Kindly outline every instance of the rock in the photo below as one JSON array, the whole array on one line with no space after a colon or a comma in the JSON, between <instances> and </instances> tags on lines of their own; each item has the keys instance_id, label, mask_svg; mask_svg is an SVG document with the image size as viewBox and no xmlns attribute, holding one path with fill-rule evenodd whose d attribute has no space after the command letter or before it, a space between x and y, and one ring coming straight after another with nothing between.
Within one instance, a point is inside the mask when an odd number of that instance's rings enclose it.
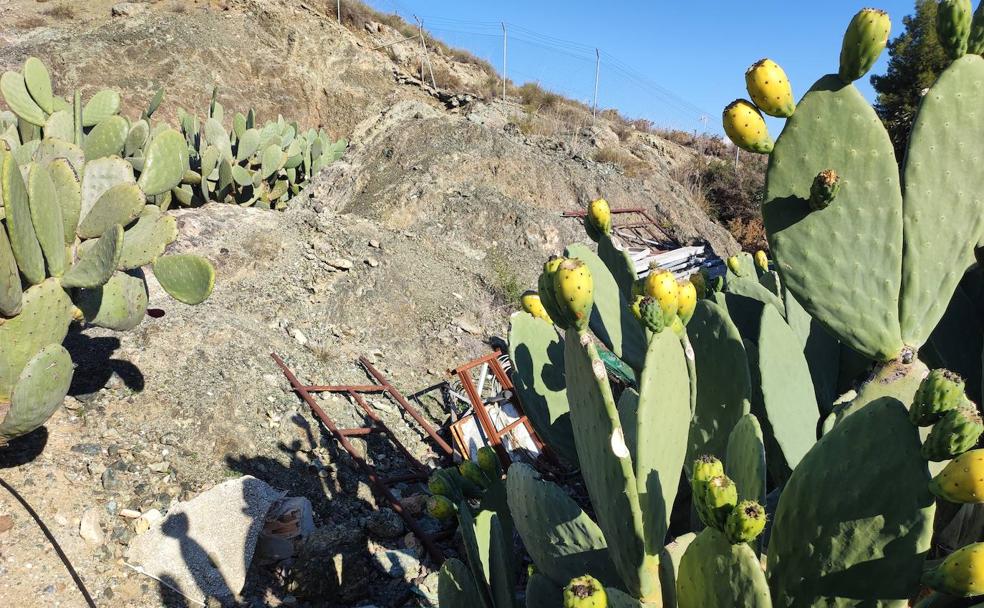
<instances>
[{"instance_id":1,"label":"rock","mask_svg":"<svg viewBox=\"0 0 984 608\"><path fill-rule=\"evenodd\" d=\"M417 516L422 514L426 507L426 503L428 496L424 494L415 494L404 498L400 501L401 505L406 512L412 516Z\"/></svg>"},{"instance_id":2,"label":"rock","mask_svg":"<svg viewBox=\"0 0 984 608\"><path fill-rule=\"evenodd\" d=\"M157 509L151 509L138 517L134 523L134 528L137 534L141 534L148 531L153 525L163 520L164 518L161 512Z\"/></svg>"},{"instance_id":3,"label":"rock","mask_svg":"<svg viewBox=\"0 0 984 608\"><path fill-rule=\"evenodd\" d=\"M371 239L367 242L370 247L378 249L381 248L381 242L375 239Z\"/></svg>"},{"instance_id":4,"label":"rock","mask_svg":"<svg viewBox=\"0 0 984 608\"><path fill-rule=\"evenodd\" d=\"M353 262L350 260L342 258L337 258L327 262L328 265L336 270L347 271L353 268Z\"/></svg>"},{"instance_id":5,"label":"rock","mask_svg":"<svg viewBox=\"0 0 984 608\"><path fill-rule=\"evenodd\" d=\"M141 512L133 509L122 509L118 512L120 516L128 519L136 519L141 517Z\"/></svg>"},{"instance_id":6,"label":"rock","mask_svg":"<svg viewBox=\"0 0 984 608\"><path fill-rule=\"evenodd\" d=\"M0 534L4 534L13 528L14 523L13 518L9 515L0 516Z\"/></svg>"},{"instance_id":7,"label":"rock","mask_svg":"<svg viewBox=\"0 0 984 608\"><path fill-rule=\"evenodd\" d=\"M299 345L303 346L308 343L308 339L300 329L294 328L290 330L290 334Z\"/></svg>"},{"instance_id":8,"label":"rock","mask_svg":"<svg viewBox=\"0 0 984 608\"><path fill-rule=\"evenodd\" d=\"M421 568L420 560L406 552L396 549L391 549L369 540L369 550L376 565L391 578L409 580L415 578L419 575Z\"/></svg>"},{"instance_id":9,"label":"rock","mask_svg":"<svg viewBox=\"0 0 984 608\"><path fill-rule=\"evenodd\" d=\"M375 268L379 266L379 261L374 258L370 257L365 258L365 263L369 266L373 268Z\"/></svg>"},{"instance_id":10,"label":"rock","mask_svg":"<svg viewBox=\"0 0 984 608\"><path fill-rule=\"evenodd\" d=\"M482 334L482 329L470 319L463 316L456 319L455 323L461 330L473 335L478 335Z\"/></svg>"},{"instance_id":11,"label":"rock","mask_svg":"<svg viewBox=\"0 0 984 608\"><path fill-rule=\"evenodd\" d=\"M169 463L164 461L159 462L148 464L148 469L156 473L163 473L168 471L170 467Z\"/></svg>"},{"instance_id":12,"label":"rock","mask_svg":"<svg viewBox=\"0 0 984 608\"><path fill-rule=\"evenodd\" d=\"M104 535L100 523L100 510L95 507L90 507L83 512L80 523L79 530L79 535L90 544L95 545L101 545L104 541Z\"/></svg>"},{"instance_id":13,"label":"rock","mask_svg":"<svg viewBox=\"0 0 984 608\"><path fill-rule=\"evenodd\" d=\"M101 445L94 443L82 443L73 445L70 449L72 452L89 456L98 456L101 452Z\"/></svg>"},{"instance_id":14,"label":"rock","mask_svg":"<svg viewBox=\"0 0 984 608\"><path fill-rule=\"evenodd\" d=\"M133 2L121 2L114 5L111 10L112 17L131 17L142 13L147 10L147 5L143 3Z\"/></svg>"},{"instance_id":15,"label":"rock","mask_svg":"<svg viewBox=\"0 0 984 608\"><path fill-rule=\"evenodd\" d=\"M372 534L377 537L387 539L395 538L403 534L404 530L404 523L400 516L392 510L387 508L383 508L372 513L368 518L366 524L366 529Z\"/></svg>"},{"instance_id":16,"label":"rock","mask_svg":"<svg viewBox=\"0 0 984 608\"><path fill-rule=\"evenodd\" d=\"M120 479L118 471L115 466L111 466L103 471L101 475L101 482L104 489L108 491L115 491L119 489L122 484Z\"/></svg>"}]
</instances>

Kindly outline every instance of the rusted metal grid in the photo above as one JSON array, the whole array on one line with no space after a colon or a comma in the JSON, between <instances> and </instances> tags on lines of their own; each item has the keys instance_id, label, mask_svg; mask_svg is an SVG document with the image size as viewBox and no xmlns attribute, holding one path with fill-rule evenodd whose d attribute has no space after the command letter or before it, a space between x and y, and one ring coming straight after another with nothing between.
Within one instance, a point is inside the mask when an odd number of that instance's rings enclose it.
<instances>
[{"instance_id":1,"label":"rusted metal grid","mask_svg":"<svg viewBox=\"0 0 984 608\"><path fill-rule=\"evenodd\" d=\"M374 409L363 397L367 394L387 394L407 413L413 418L435 445L443 457L450 458L454 455L454 450L388 380L363 356L359 358L359 362L378 384L364 385L303 385L277 353L270 354L299 396L309 407L356 463L361 472L366 475L374 489L404 521L407 526L420 540L428 554L437 564L442 564L446 556L436 542L439 537L426 534L411 514L407 513L389 489L392 484L416 481L425 482L431 471L413 455L399 440ZM384 433L406 459L413 473L381 479L373 466L353 448L347 437L366 436L373 433ZM319 392L345 394L363 410L370 422L369 427L339 428L332 419L316 401L311 394Z\"/></svg>"},{"instance_id":2,"label":"rusted metal grid","mask_svg":"<svg viewBox=\"0 0 984 608\"><path fill-rule=\"evenodd\" d=\"M627 208L611 209L613 220L612 231L628 245L639 247L654 248L658 251L663 251L676 248L678 244L661 228L659 223L652 217L645 208ZM583 220L587 214L586 210L563 211L562 216L568 218L577 218Z\"/></svg>"},{"instance_id":3,"label":"rusted metal grid","mask_svg":"<svg viewBox=\"0 0 984 608\"><path fill-rule=\"evenodd\" d=\"M497 350L489 354L468 362L448 372L453 376L457 376L472 406L475 418L485 440L496 452L504 468L508 468L512 458L502 440L516 431L518 426L523 426L539 452L549 458L549 453L547 448L537 435L522 408L508 374L501 363L502 352ZM489 413L486 401L482 396L480 387L489 373L495 378L502 390L502 396L513 405L518 415L517 419L499 429ZM467 442L461 429L468 417L464 417L451 426L451 431L460 452L468 458ZM479 387L475 382L472 371L479 368Z\"/></svg>"}]
</instances>

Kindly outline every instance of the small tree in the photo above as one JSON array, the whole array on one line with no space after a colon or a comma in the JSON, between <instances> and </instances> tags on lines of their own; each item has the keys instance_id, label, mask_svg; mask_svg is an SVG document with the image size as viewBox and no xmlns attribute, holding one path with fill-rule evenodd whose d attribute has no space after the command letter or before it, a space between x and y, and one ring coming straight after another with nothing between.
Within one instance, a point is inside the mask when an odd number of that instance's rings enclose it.
<instances>
[{"instance_id":1,"label":"small tree","mask_svg":"<svg viewBox=\"0 0 984 608\"><path fill-rule=\"evenodd\" d=\"M898 160L902 162L909 132L923 92L934 83L949 61L938 40L935 26L937 9L936 0L917 0L914 14L903 18L904 31L888 44L889 60L887 71L884 75L871 77L871 83L877 93L875 108L889 133L895 147Z\"/></svg>"}]
</instances>

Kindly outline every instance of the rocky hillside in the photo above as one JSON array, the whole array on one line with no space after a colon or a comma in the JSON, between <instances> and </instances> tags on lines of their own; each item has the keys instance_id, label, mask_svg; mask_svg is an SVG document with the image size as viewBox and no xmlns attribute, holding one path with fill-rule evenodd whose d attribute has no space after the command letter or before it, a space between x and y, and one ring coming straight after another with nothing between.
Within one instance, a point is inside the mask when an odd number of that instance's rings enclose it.
<instances>
[{"instance_id":1,"label":"rocky hillside","mask_svg":"<svg viewBox=\"0 0 984 608\"><path fill-rule=\"evenodd\" d=\"M213 259L218 275L213 298L195 309L172 302L151 284L151 305L164 311L127 335L92 329L72 333L68 346L80 364L68 406L46 426L0 455L0 476L20 490L46 521L102 606L161 606L158 584L127 569L122 560L137 525L119 512L161 510L229 477L247 472L315 503L317 521L325 530L346 530L347 537L331 540L368 565L345 589L353 599L338 603L295 599L273 574L259 572L247 590L246 605L411 605L430 579L418 561L396 573L381 562L387 546L413 553L413 538L380 525L368 488L323 437L273 365L268 353L278 352L310 382L365 382L353 360L367 353L407 394L443 379L445 369L488 351L487 339L503 335L517 293L533 283L542 258L583 237L579 224L559 216L602 194L616 206L645 206L682 244L705 239L722 254L735 250L730 235L706 217L673 176L693 152L648 133L625 133L608 120L547 132L522 128L524 109L515 103L487 102L458 90L434 90L415 79L413 54L371 49L399 35L384 25L370 23L356 32L338 25L316 1L260 0L134 3L1 0L0 69L19 65L32 54L49 64L58 89L112 87L124 94L127 108L141 108L160 85L167 87L164 116L174 116L177 106L204 110L214 84L227 111L254 107L261 117L286 116L350 139L352 148L283 213L216 205L180 211L178 250L194 251ZM0 605L82 606L76 589L34 523L9 496L0 492ZM437 66L476 86L484 76L469 64L438 55ZM631 177L619 166L593 161L600 149L615 150L636 162ZM325 406L346 427L361 423L349 403L326 399ZM406 428L396 411L379 406L396 428ZM419 454L427 450L417 436L407 436ZM444 418L436 405L429 413L436 421Z\"/></svg>"}]
</instances>

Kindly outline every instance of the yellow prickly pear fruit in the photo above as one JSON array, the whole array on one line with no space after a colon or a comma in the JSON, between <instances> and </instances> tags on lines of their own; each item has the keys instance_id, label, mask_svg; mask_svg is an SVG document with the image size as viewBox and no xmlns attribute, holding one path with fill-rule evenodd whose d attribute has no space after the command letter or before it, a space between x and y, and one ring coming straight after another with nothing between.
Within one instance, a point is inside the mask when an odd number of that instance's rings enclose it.
<instances>
[{"instance_id":1,"label":"yellow prickly pear fruit","mask_svg":"<svg viewBox=\"0 0 984 608\"><path fill-rule=\"evenodd\" d=\"M767 154L772 151L774 143L769 133L765 122L757 108L750 102L739 98L727 106L723 113L723 125L725 132L732 142L740 148L750 152Z\"/></svg>"},{"instance_id":2,"label":"yellow prickly pear fruit","mask_svg":"<svg viewBox=\"0 0 984 608\"><path fill-rule=\"evenodd\" d=\"M653 267L646 279L645 291L647 296L655 298L663 311L665 324L669 325L679 309L679 286L673 273L669 271L661 271Z\"/></svg>"},{"instance_id":3,"label":"yellow prickly pear fruit","mask_svg":"<svg viewBox=\"0 0 984 608\"><path fill-rule=\"evenodd\" d=\"M929 489L936 495L950 502L957 503L984 503L984 449L974 449L966 452L951 460L938 475L929 482Z\"/></svg>"},{"instance_id":4,"label":"yellow prickly pear fruit","mask_svg":"<svg viewBox=\"0 0 984 608\"><path fill-rule=\"evenodd\" d=\"M769 272L769 261L767 256L765 252L759 249L754 255L754 260L756 265L761 271L766 273Z\"/></svg>"},{"instance_id":5,"label":"yellow prickly pear fruit","mask_svg":"<svg viewBox=\"0 0 984 608\"><path fill-rule=\"evenodd\" d=\"M975 543L966 546L952 553L937 567L923 574L922 581L926 586L949 595L961 597L969 597L984 594L984 543Z\"/></svg>"},{"instance_id":6,"label":"yellow prickly pear fruit","mask_svg":"<svg viewBox=\"0 0 984 608\"><path fill-rule=\"evenodd\" d=\"M608 608L607 595L604 588L599 581L589 575L573 578L563 590L564 608Z\"/></svg>"},{"instance_id":7,"label":"yellow prickly pear fruit","mask_svg":"<svg viewBox=\"0 0 984 608\"><path fill-rule=\"evenodd\" d=\"M632 303L630 307L634 315L637 320L642 321L643 317L642 310L642 304L647 297L643 295L635 295L633 299Z\"/></svg>"},{"instance_id":8,"label":"yellow prickly pear fruit","mask_svg":"<svg viewBox=\"0 0 984 608\"><path fill-rule=\"evenodd\" d=\"M541 302L551 320L559 327L566 330L570 327L571 323L564 313L564 309L560 304L556 295L554 287L554 276L564 258L556 256L551 256L543 266L543 270L538 280L538 292Z\"/></svg>"},{"instance_id":9,"label":"yellow prickly pear fruit","mask_svg":"<svg viewBox=\"0 0 984 608\"><path fill-rule=\"evenodd\" d=\"M731 272L740 277L744 275L744 270L743 270L740 257L736 255L728 257L726 261L727 266Z\"/></svg>"},{"instance_id":10,"label":"yellow prickly pear fruit","mask_svg":"<svg viewBox=\"0 0 984 608\"><path fill-rule=\"evenodd\" d=\"M554 290L558 305L563 309L563 313L569 318L576 329L581 330L587 327L593 303L593 281L590 271L583 261L576 259L566 259L559 266L554 276Z\"/></svg>"},{"instance_id":11,"label":"yellow prickly pear fruit","mask_svg":"<svg viewBox=\"0 0 984 608\"><path fill-rule=\"evenodd\" d=\"M530 290L525 292L521 297L521 304L524 311L535 317L543 320L549 323L553 323L549 315L544 307L538 292Z\"/></svg>"},{"instance_id":12,"label":"yellow prickly pear fruit","mask_svg":"<svg viewBox=\"0 0 984 608\"><path fill-rule=\"evenodd\" d=\"M602 197L591 202L588 207L588 211L585 224L590 223L593 228L602 234L606 234L610 233L612 225L612 220L610 207L607 201Z\"/></svg>"},{"instance_id":13,"label":"yellow prickly pear fruit","mask_svg":"<svg viewBox=\"0 0 984 608\"><path fill-rule=\"evenodd\" d=\"M679 304L677 314L684 325L687 324L693 315L697 301L697 291L696 287L691 280L684 280L679 282L678 299Z\"/></svg>"},{"instance_id":14,"label":"yellow prickly pear fruit","mask_svg":"<svg viewBox=\"0 0 984 608\"><path fill-rule=\"evenodd\" d=\"M794 113L796 105L788 78L782 68L772 60L766 58L759 61L748 68L745 74L746 88L752 100L761 111L771 116L788 118Z\"/></svg>"}]
</instances>

